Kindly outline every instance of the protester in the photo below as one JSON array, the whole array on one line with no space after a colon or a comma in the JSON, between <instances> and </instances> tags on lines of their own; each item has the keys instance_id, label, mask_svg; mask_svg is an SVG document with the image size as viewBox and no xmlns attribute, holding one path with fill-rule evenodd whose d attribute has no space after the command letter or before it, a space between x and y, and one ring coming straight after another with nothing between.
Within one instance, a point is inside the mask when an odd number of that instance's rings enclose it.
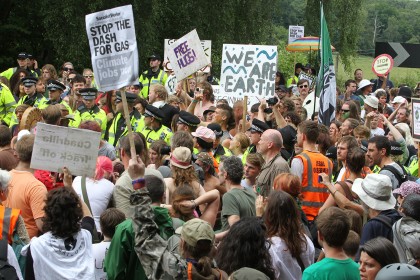
<instances>
[{"instance_id":1,"label":"protester","mask_svg":"<svg viewBox=\"0 0 420 280\"><path fill-rule=\"evenodd\" d=\"M377 237L367 242L361 246L360 251L361 251L359 265L360 275L361 279L371 280L375 280L378 272L384 267L390 264L396 263L400 262L397 251L395 247L392 242L385 238L381 237Z\"/></svg>"},{"instance_id":2,"label":"protester","mask_svg":"<svg viewBox=\"0 0 420 280\"><path fill-rule=\"evenodd\" d=\"M275 272L273 266L271 257L268 248L268 242L266 239L266 227L262 221L255 217L246 217L234 224L218 248L216 256L216 261L221 269L230 274L239 269L246 267L255 269L267 275L271 279L275 279ZM248 238L252 235L252 239Z\"/></svg>"},{"instance_id":3,"label":"protester","mask_svg":"<svg viewBox=\"0 0 420 280\"><path fill-rule=\"evenodd\" d=\"M277 278L285 279L300 279L302 276L302 271L313 263L315 250L310 238L304 234L303 228L301 227L300 216L296 202L290 195L282 191L272 191L268 198L268 203L264 215L264 221L267 227L267 234L271 243L269 251L272 258L273 266Z\"/></svg>"}]
</instances>

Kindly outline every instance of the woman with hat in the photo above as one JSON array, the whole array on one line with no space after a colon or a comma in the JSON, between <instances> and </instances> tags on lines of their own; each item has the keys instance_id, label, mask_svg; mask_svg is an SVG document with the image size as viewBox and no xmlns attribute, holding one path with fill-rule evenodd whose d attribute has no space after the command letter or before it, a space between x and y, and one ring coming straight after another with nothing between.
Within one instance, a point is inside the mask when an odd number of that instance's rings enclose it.
<instances>
[{"instance_id":1,"label":"woman with hat","mask_svg":"<svg viewBox=\"0 0 420 280\"><path fill-rule=\"evenodd\" d=\"M413 181L407 181L403 183L402 183L398 189L393 190L393 194L396 194L397 196L397 202L399 207L401 207L402 204L406 196L407 196L410 194L415 193L420 195L420 184L417 183Z\"/></svg>"},{"instance_id":2,"label":"woman with hat","mask_svg":"<svg viewBox=\"0 0 420 280\"><path fill-rule=\"evenodd\" d=\"M191 159L191 150L185 147L176 147L172 152L170 158L171 170L172 174L172 178L164 178L167 189L166 194L166 204L172 204L172 195L175 189L183 185L190 185L193 190L196 198L205 193L204 188L200 185L199 180L192 164Z\"/></svg>"}]
</instances>

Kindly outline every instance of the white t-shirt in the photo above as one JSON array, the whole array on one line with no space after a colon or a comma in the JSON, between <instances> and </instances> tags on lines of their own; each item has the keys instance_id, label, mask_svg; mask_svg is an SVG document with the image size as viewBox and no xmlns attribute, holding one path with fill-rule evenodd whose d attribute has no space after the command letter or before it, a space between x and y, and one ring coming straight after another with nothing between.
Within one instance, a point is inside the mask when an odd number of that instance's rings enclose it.
<instances>
[{"instance_id":1,"label":"white t-shirt","mask_svg":"<svg viewBox=\"0 0 420 280\"><path fill-rule=\"evenodd\" d=\"M295 280L302 279L302 271L298 262L290 253L284 240L279 237L275 236L270 239L272 243L270 247L269 252L272 258L273 267L275 271L275 274L278 279L287 280ZM302 253L299 255L305 268L313 264L314 260L315 251L314 246L311 240L305 234L307 245L303 244L302 247Z\"/></svg>"},{"instance_id":2,"label":"white t-shirt","mask_svg":"<svg viewBox=\"0 0 420 280\"><path fill-rule=\"evenodd\" d=\"M107 279L107 276L105 271L104 270L104 260L111 242L107 242L103 241L103 242L95 244L92 245L94 259L95 271L95 279L98 280L103 280Z\"/></svg>"},{"instance_id":3,"label":"white t-shirt","mask_svg":"<svg viewBox=\"0 0 420 280\"><path fill-rule=\"evenodd\" d=\"M10 245L6 245L8 246L7 253L7 261L9 264L10 265L14 267L16 271L17 275L19 279L19 280L23 280L23 278L19 264L13 249Z\"/></svg>"},{"instance_id":4,"label":"white t-shirt","mask_svg":"<svg viewBox=\"0 0 420 280\"><path fill-rule=\"evenodd\" d=\"M99 220L100 220L100 215L106 210L109 203L112 197L114 187L113 183L104 178L98 181L96 181L90 178L86 178L86 190L95 224L97 229L97 231L101 232ZM81 187L81 176L77 176L74 180L72 185L76 193L83 199Z\"/></svg>"},{"instance_id":5,"label":"white t-shirt","mask_svg":"<svg viewBox=\"0 0 420 280\"><path fill-rule=\"evenodd\" d=\"M46 280L55 279L59 280L70 279L94 279L94 273L92 247L92 237L90 232L84 229L82 229L71 238L64 239L54 236L49 232L45 233L39 237L34 237L31 239L30 248L33 260L33 267L36 280Z\"/></svg>"}]
</instances>

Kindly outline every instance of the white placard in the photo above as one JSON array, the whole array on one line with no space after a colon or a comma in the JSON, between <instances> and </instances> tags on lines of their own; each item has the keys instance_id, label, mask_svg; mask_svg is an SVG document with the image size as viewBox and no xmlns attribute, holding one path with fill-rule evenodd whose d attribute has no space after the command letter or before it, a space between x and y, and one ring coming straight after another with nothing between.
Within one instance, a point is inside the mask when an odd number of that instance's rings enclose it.
<instances>
[{"instance_id":1,"label":"white placard","mask_svg":"<svg viewBox=\"0 0 420 280\"><path fill-rule=\"evenodd\" d=\"M107 91L119 88L136 83L139 77L138 54L132 7L131 5L123 6L86 15L86 29L90 45L92 66L95 74L95 82L101 91Z\"/></svg>"},{"instance_id":2,"label":"white placard","mask_svg":"<svg viewBox=\"0 0 420 280\"><path fill-rule=\"evenodd\" d=\"M168 49L171 45L177 41L176 39L165 39L164 42L164 57L163 66L165 71L172 71L172 67L169 61L168 54ZM211 40L201 40L201 44L202 46L207 59L209 65L211 62ZM204 71L206 67L202 68L204 69L199 70Z\"/></svg>"},{"instance_id":3,"label":"white placard","mask_svg":"<svg viewBox=\"0 0 420 280\"><path fill-rule=\"evenodd\" d=\"M183 79L194 73L208 64L208 60L202 47L201 42L197 33L195 29L190 32L170 45L167 50L168 51L167 56L169 60L174 71L178 81Z\"/></svg>"},{"instance_id":4,"label":"white placard","mask_svg":"<svg viewBox=\"0 0 420 280\"><path fill-rule=\"evenodd\" d=\"M289 44L293 42L294 41L299 38L304 37L304 26L289 26L288 43Z\"/></svg>"},{"instance_id":5,"label":"white placard","mask_svg":"<svg viewBox=\"0 0 420 280\"><path fill-rule=\"evenodd\" d=\"M412 126L412 130L413 138L418 142L420 142L420 99L416 98L412 98L412 122L413 120Z\"/></svg>"},{"instance_id":6,"label":"white placard","mask_svg":"<svg viewBox=\"0 0 420 280\"><path fill-rule=\"evenodd\" d=\"M242 98L246 95L250 97L267 98L274 96L275 90L275 75L277 67L277 46L251 45L243 45L223 44L220 90L220 95L227 95L233 97Z\"/></svg>"},{"instance_id":7,"label":"white placard","mask_svg":"<svg viewBox=\"0 0 420 280\"><path fill-rule=\"evenodd\" d=\"M34 144L30 167L36 169L46 170L56 172L61 172L63 167L67 167L72 175L85 175L90 177L94 176L100 140L101 138L101 133L83 129L78 129L45 124L38 122L36 128L35 142Z\"/></svg>"}]
</instances>

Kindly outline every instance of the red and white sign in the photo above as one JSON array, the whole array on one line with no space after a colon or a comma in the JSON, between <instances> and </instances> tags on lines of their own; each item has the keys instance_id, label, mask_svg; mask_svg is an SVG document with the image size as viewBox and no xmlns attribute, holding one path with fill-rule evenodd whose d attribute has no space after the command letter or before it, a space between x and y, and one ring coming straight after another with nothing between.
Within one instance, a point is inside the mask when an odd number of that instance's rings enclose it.
<instances>
[{"instance_id":1,"label":"red and white sign","mask_svg":"<svg viewBox=\"0 0 420 280\"><path fill-rule=\"evenodd\" d=\"M390 55L386 54L381 54L375 58L372 64L372 71L378 76L386 76L391 70L394 64L394 60L393 59Z\"/></svg>"}]
</instances>

